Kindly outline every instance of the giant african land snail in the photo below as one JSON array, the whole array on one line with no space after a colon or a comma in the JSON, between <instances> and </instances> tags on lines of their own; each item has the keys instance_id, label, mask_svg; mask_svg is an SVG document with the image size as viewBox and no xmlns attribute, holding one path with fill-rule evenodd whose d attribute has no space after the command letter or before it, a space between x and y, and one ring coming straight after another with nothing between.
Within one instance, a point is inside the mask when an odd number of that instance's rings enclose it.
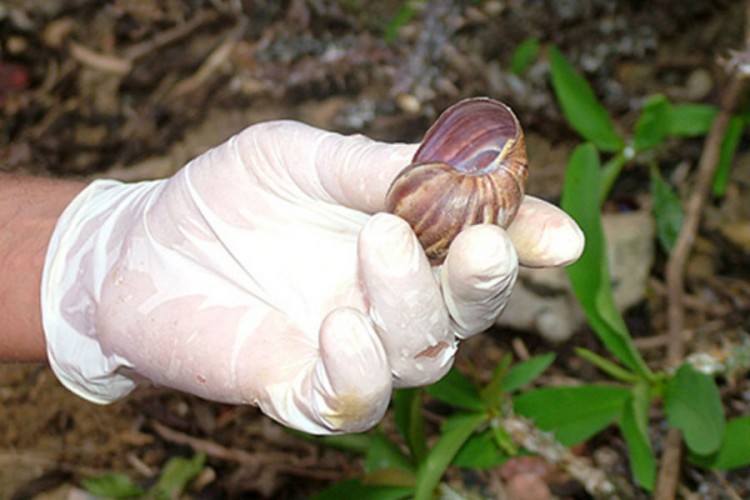
<instances>
[{"instance_id":1,"label":"giant african land snail","mask_svg":"<svg viewBox=\"0 0 750 500\"><path fill-rule=\"evenodd\" d=\"M419 239L431 263L437 265L443 262L451 242L461 230L471 225L484 223L497 224L505 228L512 222L523 198L527 173L527 158L523 131L517 118L510 108L504 104L488 98L471 98L459 102L446 110L428 130L410 165L399 174L390 187L386 199L386 209L409 222Z\"/></svg>"}]
</instances>

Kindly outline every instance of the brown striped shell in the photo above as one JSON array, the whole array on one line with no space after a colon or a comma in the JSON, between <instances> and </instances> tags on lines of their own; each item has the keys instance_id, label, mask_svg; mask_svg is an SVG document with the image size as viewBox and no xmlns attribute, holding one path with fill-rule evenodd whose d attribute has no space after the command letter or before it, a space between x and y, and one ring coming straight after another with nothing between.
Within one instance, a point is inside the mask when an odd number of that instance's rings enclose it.
<instances>
[{"instance_id":1,"label":"brown striped shell","mask_svg":"<svg viewBox=\"0 0 750 500\"><path fill-rule=\"evenodd\" d=\"M443 262L451 242L467 226L484 223L497 224L505 228L509 226L516 214L524 195L527 172L527 158L523 131L517 118L510 108L504 104L488 98L472 98L461 101L447 109L429 129L410 165L399 174L391 185L386 197L386 209L408 221L419 239L431 263L437 265Z\"/></svg>"}]
</instances>

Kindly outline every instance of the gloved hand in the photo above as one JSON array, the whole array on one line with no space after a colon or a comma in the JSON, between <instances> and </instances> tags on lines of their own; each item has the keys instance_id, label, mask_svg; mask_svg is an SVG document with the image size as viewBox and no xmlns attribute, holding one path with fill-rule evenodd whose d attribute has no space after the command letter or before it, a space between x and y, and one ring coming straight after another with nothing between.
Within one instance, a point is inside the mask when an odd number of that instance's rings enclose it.
<instances>
[{"instance_id":1,"label":"gloved hand","mask_svg":"<svg viewBox=\"0 0 750 500\"><path fill-rule=\"evenodd\" d=\"M51 366L64 385L87 400L106 404L128 394L140 378L221 402L259 405L264 413L287 425L311 433L355 432L371 427L383 417L393 387L424 385L438 380L450 368L458 342L491 326L502 310L517 274L518 258L536 266L561 265L578 258L584 240L576 224L559 209L528 196L516 222L508 232L492 225L475 226L458 235L443 266L431 269L411 229L401 218L381 212L386 190L397 173L409 163L416 146L379 144L361 136L341 136L287 120L256 125L194 160L170 179L132 184L95 180L65 210L54 231L44 268L42 302L43 321Z\"/></svg>"}]
</instances>

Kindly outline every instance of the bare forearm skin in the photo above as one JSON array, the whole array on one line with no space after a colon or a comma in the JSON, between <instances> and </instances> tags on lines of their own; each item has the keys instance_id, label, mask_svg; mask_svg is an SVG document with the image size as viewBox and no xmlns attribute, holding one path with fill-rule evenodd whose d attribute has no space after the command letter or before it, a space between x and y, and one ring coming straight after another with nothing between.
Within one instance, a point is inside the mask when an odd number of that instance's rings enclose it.
<instances>
[{"instance_id":1,"label":"bare forearm skin","mask_svg":"<svg viewBox=\"0 0 750 500\"><path fill-rule=\"evenodd\" d=\"M57 220L70 201L85 187L85 183L30 177L0 172L0 361L46 361L45 343L41 320L40 285L46 251Z\"/></svg>"}]
</instances>

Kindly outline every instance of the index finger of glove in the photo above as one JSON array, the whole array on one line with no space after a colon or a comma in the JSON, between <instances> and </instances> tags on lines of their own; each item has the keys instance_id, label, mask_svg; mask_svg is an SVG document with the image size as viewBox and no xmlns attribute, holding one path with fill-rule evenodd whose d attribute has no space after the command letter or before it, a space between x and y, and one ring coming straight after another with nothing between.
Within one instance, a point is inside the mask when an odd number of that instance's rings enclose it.
<instances>
[{"instance_id":1,"label":"index finger of glove","mask_svg":"<svg viewBox=\"0 0 750 500\"><path fill-rule=\"evenodd\" d=\"M321 143L316 156L316 168L322 185L334 199L346 206L369 213L383 211L386 194L393 180L399 172L409 165L417 147L413 144L392 144L379 142L362 135L344 136L330 133Z\"/></svg>"},{"instance_id":2,"label":"index finger of glove","mask_svg":"<svg viewBox=\"0 0 750 500\"><path fill-rule=\"evenodd\" d=\"M246 171L254 175L253 184L262 185L285 198L294 198L302 194L317 200L337 203L356 210L371 213L383 210L387 191L396 175L410 163L418 145L381 143L362 135L346 136L324 130L291 120L280 120L261 123L247 128L230 142L230 148ZM207 175L215 175L212 170Z\"/></svg>"}]
</instances>

